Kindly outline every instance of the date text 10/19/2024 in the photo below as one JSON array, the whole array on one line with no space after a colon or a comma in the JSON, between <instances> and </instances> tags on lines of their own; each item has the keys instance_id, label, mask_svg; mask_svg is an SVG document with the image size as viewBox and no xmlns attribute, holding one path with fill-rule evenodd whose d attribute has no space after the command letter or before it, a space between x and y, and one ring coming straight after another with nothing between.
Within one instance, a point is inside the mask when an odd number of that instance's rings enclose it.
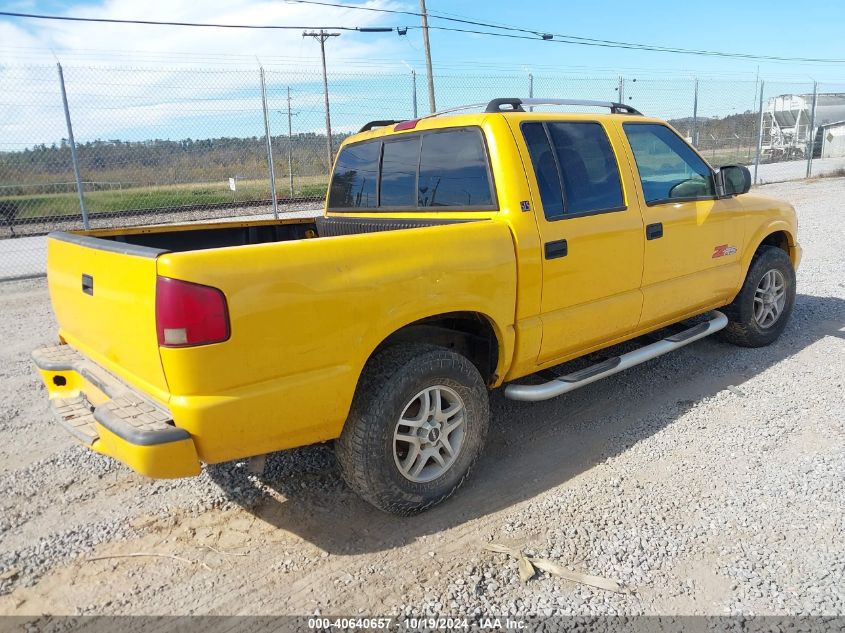
<instances>
[{"instance_id":1,"label":"date text 10/19/2024","mask_svg":"<svg viewBox=\"0 0 845 633\"><path fill-rule=\"evenodd\" d=\"M392 618L353 617L347 618L313 617L308 619L308 628L312 630L386 630L397 629L405 631L458 630L520 630L525 628L526 624L524 620L507 618L489 617L471 621L467 618L453 617L410 617L399 621Z\"/></svg>"}]
</instances>

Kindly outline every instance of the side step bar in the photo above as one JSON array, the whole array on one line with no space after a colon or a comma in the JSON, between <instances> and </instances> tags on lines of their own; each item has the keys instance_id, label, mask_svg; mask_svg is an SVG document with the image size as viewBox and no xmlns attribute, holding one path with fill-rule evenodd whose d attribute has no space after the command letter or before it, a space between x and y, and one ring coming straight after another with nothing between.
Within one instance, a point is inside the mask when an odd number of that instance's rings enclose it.
<instances>
[{"instance_id":1,"label":"side step bar","mask_svg":"<svg viewBox=\"0 0 845 633\"><path fill-rule=\"evenodd\" d=\"M726 327L728 320L724 314L718 311L711 312L709 321L703 322L688 329L628 353L609 359L597 364L539 385L530 385L510 384L505 389L505 396L511 399L530 402L546 400L566 393L677 349L714 333Z\"/></svg>"}]
</instances>

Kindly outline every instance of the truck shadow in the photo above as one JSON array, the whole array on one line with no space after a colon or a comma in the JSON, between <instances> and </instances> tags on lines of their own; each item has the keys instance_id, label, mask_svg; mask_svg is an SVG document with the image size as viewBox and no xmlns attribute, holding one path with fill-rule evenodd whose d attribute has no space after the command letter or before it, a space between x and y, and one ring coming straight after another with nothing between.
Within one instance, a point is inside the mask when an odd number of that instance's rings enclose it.
<instances>
[{"instance_id":1,"label":"truck shadow","mask_svg":"<svg viewBox=\"0 0 845 633\"><path fill-rule=\"evenodd\" d=\"M244 462L209 466L206 471L231 499L266 523L292 533L333 554L355 554L387 550L480 517L502 511L560 485L672 424L700 401L732 387L733 397L742 398L742 383L826 337L845 338L845 299L798 295L792 319L779 341L765 349L736 348L713 337L551 401L533 404L508 401L499 390L491 395L491 424L487 445L480 461L466 485L444 504L410 519L383 514L362 501L344 485L329 445L315 446L270 455L261 481L248 475Z\"/></svg>"}]
</instances>

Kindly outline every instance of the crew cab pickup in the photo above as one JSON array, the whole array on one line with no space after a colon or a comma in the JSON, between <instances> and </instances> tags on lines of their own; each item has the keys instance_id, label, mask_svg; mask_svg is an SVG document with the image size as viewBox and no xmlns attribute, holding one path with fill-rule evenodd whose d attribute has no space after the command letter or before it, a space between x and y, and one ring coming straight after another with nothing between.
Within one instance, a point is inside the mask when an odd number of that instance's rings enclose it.
<instances>
[{"instance_id":1,"label":"crew cab pickup","mask_svg":"<svg viewBox=\"0 0 845 633\"><path fill-rule=\"evenodd\" d=\"M60 422L83 443L150 477L181 477L199 474L202 464L245 458L319 442L333 441L344 478L363 498L384 511L408 515L442 501L461 485L482 450L488 423L488 390L503 387L506 396L528 402L557 396L717 332L735 344L754 347L773 343L788 322L795 296L795 271L801 256L793 207L749 192L751 175L742 165L713 168L666 123L619 103L560 100L495 99L479 112L452 112L409 121L375 121L345 141L337 154L323 216L315 218L52 233L48 241L48 285L59 329L59 345L33 353ZM651 332L651 343L544 381L530 375ZM579 113L539 111L545 105L580 109Z\"/></svg>"}]
</instances>

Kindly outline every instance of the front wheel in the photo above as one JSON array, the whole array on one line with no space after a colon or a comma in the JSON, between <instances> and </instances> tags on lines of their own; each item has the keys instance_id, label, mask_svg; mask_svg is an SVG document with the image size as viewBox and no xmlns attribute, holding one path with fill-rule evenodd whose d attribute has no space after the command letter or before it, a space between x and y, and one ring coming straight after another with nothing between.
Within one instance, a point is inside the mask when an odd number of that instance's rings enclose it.
<instances>
[{"instance_id":1,"label":"front wheel","mask_svg":"<svg viewBox=\"0 0 845 633\"><path fill-rule=\"evenodd\" d=\"M489 409L487 388L478 370L467 358L449 350L428 345L409 344L389 348L371 360L363 374L347 422L335 448L344 479L361 496L380 510L399 515L413 515L446 499L462 484L481 452L488 427Z\"/></svg>"},{"instance_id":2,"label":"front wheel","mask_svg":"<svg viewBox=\"0 0 845 633\"><path fill-rule=\"evenodd\" d=\"M782 249L772 246L762 246L754 256L742 288L733 302L723 310L729 320L728 326L722 332L722 337L729 342L746 347L760 347L768 345L778 338L788 322L794 305L796 290L795 272L789 257Z\"/></svg>"}]
</instances>

